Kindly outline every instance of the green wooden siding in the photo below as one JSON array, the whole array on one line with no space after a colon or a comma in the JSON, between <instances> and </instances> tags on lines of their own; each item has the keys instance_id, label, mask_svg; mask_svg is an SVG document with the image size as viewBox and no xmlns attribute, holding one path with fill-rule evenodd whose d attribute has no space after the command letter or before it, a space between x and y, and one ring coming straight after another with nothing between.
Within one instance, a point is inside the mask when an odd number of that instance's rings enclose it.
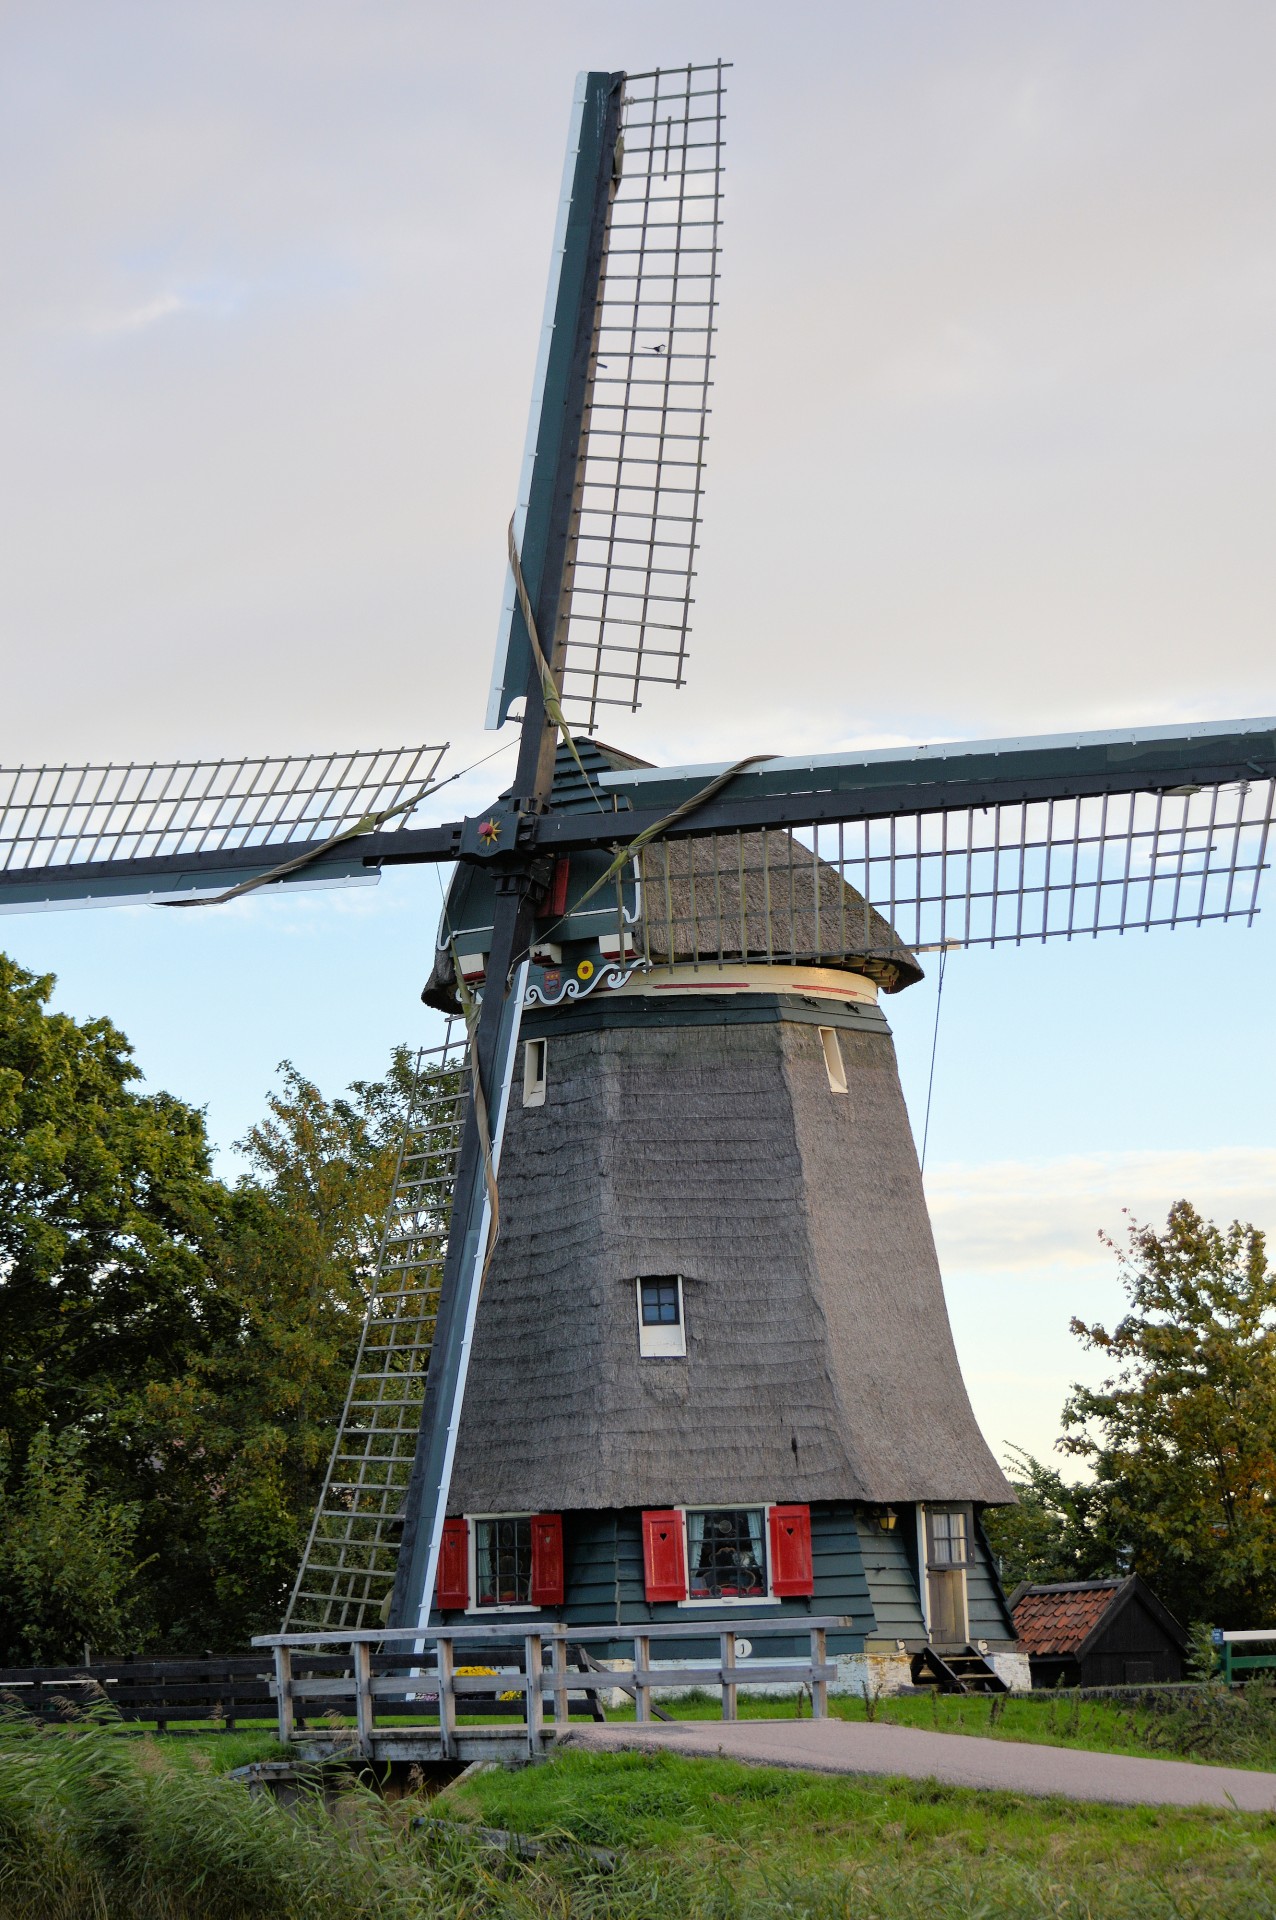
<instances>
[{"instance_id":1,"label":"green wooden siding","mask_svg":"<svg viewBox=\"0 0 1276 1920\"><path fill-rule=\"evenodd\" d=\"M1006 1640L1015 1638L1014 1629L995 1568L990 1546L976 1514L971 1544L972 1552L967 1571L967 1588L969 1631L971 1639Z\"/></svg>"},{"instance_id":2,"label":"green wooden siding","mask_svg":"<svg viewBox=\"0 0 1276 1920\"><path fill-rule=\"evenodd\" d=\"M883 1533L862 1513L858 1518L860 1547L874 1619L873 1634L877 1637L918 1641L926 1637L919 1596L915 1560L915 1508L900 1507L895 1531Z\"/></svg>"}]
</instances>

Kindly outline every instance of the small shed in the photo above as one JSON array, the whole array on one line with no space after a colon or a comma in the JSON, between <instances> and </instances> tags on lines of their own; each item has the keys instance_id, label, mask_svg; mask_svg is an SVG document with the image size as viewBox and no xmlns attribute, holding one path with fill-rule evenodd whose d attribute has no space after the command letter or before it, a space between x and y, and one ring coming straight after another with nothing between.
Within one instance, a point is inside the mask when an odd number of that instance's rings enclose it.
<instances>
[{"instance_id":1,"label":"small shed","mask_svg":"<svg viewBox=\"0 0 1276 1920\"><path fill-rule=\"evenodd\" d=\"M1181 1681L1189 1637L1183 1627L1136 1574L1124 1578L1049 1584L1021 1583L1010 1596L1009 1603L1020 1645L1029 1656L1033 1686L1126 1686Z\"/></svg>"}]
</instances>

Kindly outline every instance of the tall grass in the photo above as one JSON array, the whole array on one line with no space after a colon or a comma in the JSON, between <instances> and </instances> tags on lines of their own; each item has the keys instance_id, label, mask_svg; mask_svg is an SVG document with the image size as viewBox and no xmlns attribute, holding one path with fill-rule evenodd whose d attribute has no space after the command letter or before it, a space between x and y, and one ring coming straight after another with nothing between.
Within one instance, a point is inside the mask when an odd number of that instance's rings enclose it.
<instances>
[{"instance_id":1,"label":"tall grass","mask_svg":"<svg viewBox=\"0 0 1276 1920\"><path fill-rule=\"evenodd\" d=\"M172 1761L157 1743L120 1738L109 1712L98 1709L70 1728L42 1728L13 1713L0 1722L0 1915L9 1920L259 1920L478 1920L478 1916L592 1911L586 1884L577 1903L564 1908L559 1894L592 1877L588 1863L565 1860L552 1875L520 1868L509 1881L465 1835L414 1830L409 1813L354 1785L332 1811L318 1797L286 1812L267 1797L251 1798L242 1783Z\"/></svg>"},{"instance_id":2,"label":"tall grass","mask_svg":"<svg viewBox=\"0 0 1276 1920\"><path fill-rule=\"evenodd\" d=\"M1232 1920L1276 1920L1276 1826L1248 1816L1066 1807L916 1784L835 1780L666 1756L567 1754L549 1766L481 1777L429 1806L459 1815L454 1832L436 1820L414 1826L421 1803L388 1804L356 1787L327 1809L318 1797L288 1811L149 1739L126 1738L102 1709L67 1728L44 1728L16 1714L0 1721L0 1920L427 1920L826 1920ZM466 1816L540 1835L558 1849L529 1862L495 1856L462 1825ZM573 1843L603 1843L618 1856L610 1872Z\"/></svg>"}]
</instances>

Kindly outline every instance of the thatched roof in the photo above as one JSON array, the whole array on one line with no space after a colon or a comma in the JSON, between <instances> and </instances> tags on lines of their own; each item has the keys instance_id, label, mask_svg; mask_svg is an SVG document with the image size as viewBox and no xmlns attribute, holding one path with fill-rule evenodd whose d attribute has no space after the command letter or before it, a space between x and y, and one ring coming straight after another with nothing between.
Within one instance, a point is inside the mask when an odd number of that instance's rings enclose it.
<instances>
[{"instance_id":1,"label":"thatched roof","mask_svg":"<svg viewBox=\"0 0 1276 1920\"><path fill-rule=\"evenodd\" d=\"M865 974L890 994L923 978L922 968L889 924L829 862L819 859L787 830L769 829L655 843L641 854L642 904L648 954L659 964L710 959L824 966Z\"/></svg>"},{"instance_id":2,"label":"thatched roof","mask_svg":"<svg viewBox=\"0 0 1276 1920\"><path fill-rule=\"evenodd\" d=\"M873 1011L790 1014L770 995L755 1019L737 1002L685 1011L610 996L550 1017L546 1105L511 1105L501 1165L502 1230L480 1305L452 1489L453 1511L526 1511L835 1499L1008 1501L1012 1496L975 1424L957 1362L889 1028ZM687 1358L639 1360L634 1283L638 1275L685 1275ZM838 1024L850 1092L831 1095L818 1025Z\"/></svg>"}]
</instances>

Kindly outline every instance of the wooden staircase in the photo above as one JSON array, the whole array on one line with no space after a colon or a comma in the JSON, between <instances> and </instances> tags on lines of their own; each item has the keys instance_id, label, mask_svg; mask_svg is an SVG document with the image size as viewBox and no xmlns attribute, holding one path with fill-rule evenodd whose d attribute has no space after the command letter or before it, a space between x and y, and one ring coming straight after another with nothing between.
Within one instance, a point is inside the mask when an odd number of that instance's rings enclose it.
<instances>
[{"instance_id":1,"label":"wooden staircase","mask_svg":"<svg viewBox=\"0 0 1276 1920\"><path fill-rule=\"evenodd\" d=\"M996 1694L1009 1692L1008 1687L974 1646L969 1644L961 1651L941 1654L929 1645L913 1656L910 1667L913 1686L933 1686L939 1692L973 1694Z\"/></svg>"}]
</instances>

